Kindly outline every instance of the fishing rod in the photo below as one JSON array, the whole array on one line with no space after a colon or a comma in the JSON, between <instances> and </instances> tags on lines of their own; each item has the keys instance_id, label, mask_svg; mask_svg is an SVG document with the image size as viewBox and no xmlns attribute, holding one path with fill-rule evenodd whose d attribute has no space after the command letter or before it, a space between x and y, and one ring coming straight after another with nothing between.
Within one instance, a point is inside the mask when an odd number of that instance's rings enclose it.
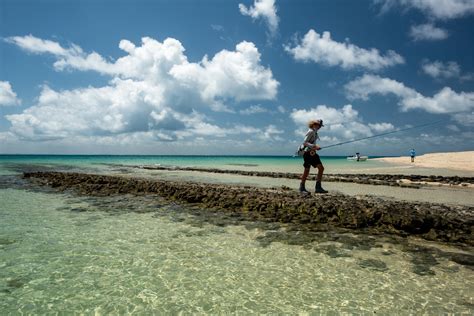
<instances>
[{"instance_id":1,"label":"fishing rod","mask_svg":"<svg viewBox=\"0 0 474 316\"><path fill-rule=\"evenodd\" d=\"M326 146L320 148L319 150L337 146L350 143L359 141L373 138L391 134L414 129L422 127L436 124L444 120L439 120L434 122L418 125L416 126L403 129L384 133L371 136L357 139L355 139Z\"/></svg>"}]
</instances>

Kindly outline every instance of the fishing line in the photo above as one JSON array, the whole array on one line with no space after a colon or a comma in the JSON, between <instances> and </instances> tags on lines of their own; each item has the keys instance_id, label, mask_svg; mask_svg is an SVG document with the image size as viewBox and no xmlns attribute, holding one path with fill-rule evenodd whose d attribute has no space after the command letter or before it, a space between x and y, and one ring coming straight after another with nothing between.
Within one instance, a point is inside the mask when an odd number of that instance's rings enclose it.
<instances>
[{"instance_id":1,"label":"fishing line","mask_svg":"<svg viewBox=\"0 0 474 316\"><path fill-rule=\"evenodd\" d=\"M320 148L319 150L323 149L337 146L350 143L359 141L373 138L391 134L414 129L427 126L436 124L444 120L439 120L434 122L418 125L416 126L403 129L384 133L371 136L357 139L355 139L326 146Z\"/></svg>"}]
</instances>

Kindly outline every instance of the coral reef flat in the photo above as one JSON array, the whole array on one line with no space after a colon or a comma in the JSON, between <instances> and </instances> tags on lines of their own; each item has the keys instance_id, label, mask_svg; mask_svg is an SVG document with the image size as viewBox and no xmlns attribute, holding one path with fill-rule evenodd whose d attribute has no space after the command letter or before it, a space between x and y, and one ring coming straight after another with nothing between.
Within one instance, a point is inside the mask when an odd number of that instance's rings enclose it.
<instances>
[{"instance_id":1,"label":"coral reef flat","mask_svg":"<svg viewBox=\"0 0 474 316\"><path fill-rule=\"evenodd\" d=\"M70 190L78 194L104 196L120 194L133 194L137 195L156 194L167 199L182 203L198 205L204 211L208 209L241 214L253 219L293 223L312 229L319 229L331 227L365 230L371 233L386 233L404 236L414 235L425 239L474 245L473 231L474 217L474 208L469 206L421 202L395 201L371 196L350 196L338 193L303 195L288 187L272 188L259 188L251 186L242 186L223 184L200 183L184 181L168 181L118 176L65 172L25 172L24 177L36 185L45 185L59 191ZM453 181L437 177L438 182ZM467 178L461 181L472 181Z\"/></svg>"}]
</instances>

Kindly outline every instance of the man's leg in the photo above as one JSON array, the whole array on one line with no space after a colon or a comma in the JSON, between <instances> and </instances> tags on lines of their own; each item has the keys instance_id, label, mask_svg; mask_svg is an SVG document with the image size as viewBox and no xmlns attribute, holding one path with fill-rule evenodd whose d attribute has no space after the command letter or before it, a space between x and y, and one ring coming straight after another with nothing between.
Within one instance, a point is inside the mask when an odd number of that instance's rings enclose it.
<instances>
[{"instance_id":1,"label":"man's leg","mask_svg":"<svg viewBox=\"0 0 474 316\"><path fill-rule=\"evenodd\" d=\"M318 193L328 193L328 191L324 190L321 185L321 182L324 170L324 166L322 164L318 164L317 166L318 172L316 180L315 192Z\"/></svg>"},{"instance_id":2,"label":"man's leg","mask_svg":"<svg viewBox=\"0 0 474 316\"><path fill-rule=\"evenodd\" d=\"M306 168L304 168L304 171L302 176L301 177L301 181L299 191L302 192L306 193L306 192L310 193L306 190L305 185L305 183L307 178L309 175L310 171L310 167Z\"/></svg>"},{"instance_id":3,"label":"man's leg","mask_svg":"<svg viewBox=\"0 0 474 316\"><path fill-rule=\"evenodd\" d=\"M319 164L316 166L318 170L318 172L316 180L317 182L321 182L323 173L324 171L324 166L321 164Z\"/></svg>"}]
</instances>

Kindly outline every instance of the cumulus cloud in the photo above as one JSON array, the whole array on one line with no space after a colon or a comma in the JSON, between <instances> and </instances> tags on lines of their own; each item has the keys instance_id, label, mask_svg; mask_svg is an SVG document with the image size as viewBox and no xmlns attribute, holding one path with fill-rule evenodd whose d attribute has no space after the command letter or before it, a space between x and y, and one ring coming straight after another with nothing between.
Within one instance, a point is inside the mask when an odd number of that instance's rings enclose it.
<instances>
[{"instance_id":1,"label":"cumulus cloud","mask_svg":"<svg viewBox=\"0 0 474 316\"><path fill-rule=\"evenodd\" d=\"M271 70L260 65L260 54L253 43L244 41L238 44L235 51L230 51L224 50L218 53L210 60L205 56L200 64L184 62L173 67L169 72L172 76L183 85L197 88L200 92L202 98L209 101L218 98L232 98L238 101L257 99L271 99L275 98L279 83L273 77Z\"/></svg>"},{"instance_id":2,"label":"cumulus cloud","mask_svg":"<svg viewBox=\"0 0 474 316\"><path fill-rule=\"evenodd\" d=\"M404 63L404 58L395 52L390 50L383 56L376 48L366 49L362 48L350 43L343 43L335 41L331 38L330 32L325 32L321 35L311 28L298 45L294 47L285 46L285 50L292 55L295 60L306 62L313 62L329 66L338 66L344 69L348 69L361 68L373 71L378 71L382 69Z\"/></svg>"},{"instance_id":3,"label":"cumulus cloud","mask_svg":"<svg viewBox=\"0 0 474 316\"><path fill-rule=\"evenodd\" d=\"M462 74L461 68L457 62L453 61L449 61L445 63L438 61L434 61L432 62L428 60L423 60L421 67L423 72L428 75L436 79L443 79L456 78L462 81L468 80L472 80L474 76L471 74Z\"/></svg>"},{"instance_id":4,"label":"cumulus cloud","mask_svg":"<svg viewBox=\"0 0 474 316\"><path fill-rule=\"evenodd\" d=\"M13 132L25 139L54 139L68 137L73 135L94 136L114 135L126 133L142 133L150 131L157 140L172 141L195 135L226 135L225 129L209 123L207 118L198 112L207 106L213 110L229 110L226 101L271 99L275 98L279 84L273 77L271 70L260 65L260 54L253 43L243 42L237 45L235 51L223 50L210 59L206 56L198 63L189 62L185 54L185 49L177 39L168 38L162 42L146 37L142 39L142 45L138 46L127 40L120 41L119 47L128 54L113 62L109 62L96 53L87 54L79 47L64 48L55 42L42 40L29 35L25 37L10 37L7 41L33 53L49 53L56 57L55 68L59 71L66 69L84 71L88 70L111 76L109 84L103 87L92 87L61 91L55 91L47 86L43 87L36 104L21 113L5 116L11 123Z\"/></svg>"},{"instance_id":5,"label":"cumulus cloud","mask_svg":"<svg viewBox=\"0 0 474 316\"><path fill-rule=\"evenodd\" d=\"M414 41L429 40L429 41L442 40L446 39L449 35L447 30L435 26L431 23L416 25L411 27L409 35Z\"/></svg>"},{"instance_id":6,"label":"cumulus cloud","mask_svg":"<svg viewBox=\"0 0 474 316\"><path fill-rule=\"evenodd\" d=\"M394 128L391 123L380 122L368 124L364 123L357 110L353 109L352 104L348 104L340 108L335 108L324 105L318 105L317 107L309 109L293 109L290 116L294 122L298 127L295 133L301 137L308 129L307 124L310 119L323 119L324 125L322 132L326 142L337 142L342 140L346 140L372 136L375 133L393 130Z\"/></svg>"},{"instance_id":7,"label":"cumulus cloud","mask_svg":"<svg viewBox=\"0 0 474 316\"><path fill-rule=\"evenodd\" d=\"M61 91L55 91L45 85L38 98L38 103L19 114L5 116L12 124L12 131L23 138L30 139L54 139L68 137L75 135L105 135L148 130L149 126L153 124L157 127L163 126L163 129L169 129L169 125L154 118L151 113L161 113L166 111L165 107L161 105L159 96L160 92L155 90L144 82L134 82L130 80L116 80L112 85L100 88L89 88Z\"/></svg>"},{"instance_id":8,"label":"cumulus cloud","mask_svg":"<svg viewBox=\"0 0 474 316\"><path fill-rule=\"evenodd\" d=\"M354 80L345 85L346 95L350 100L360 99L367 101L369 98L370 94L377 94L386 95L390 93L394 94L402 98L406 98L415 97L417 93L413 89L407 88L404 84L391 79L385 78L375 75L369 75L367 74Z\"/></svg>"},{"instance_id":9,"label":"cumulus cloud","mask_svg":"<svg viewBox=\"0 0 474 316\"><path fill-rule=\"evenodd\" d=\"M89 137L97 143L103 140L108 142L112 138L116 138L117 144L123 144L140 137L144 140L151 139L166 142L202 137L224 138L230 135L249 135L255 139L267 139L278 140L265 129L261 129L240 125L226 128L210 123L206 116L194 111L187 113L179 112L161 102L159 95L151 96L152 93L157 93L153 87L144 82L134 82L130 80L122 80L116 79L111 86L99 88L89 88L61 91L55 91L45 85L38 98L38 103L19 114L5 116L12 124L11 132L23 139L44 141L75 137Z\"/></svg>"},{"instance_id":10,"label":"cumulus cloud","mask_svg":"<svg viewBox=\"0 0 474 316\"><path fill-rule=\"evenodd\" d=\"M424 96L413 89L405 86L403 83L387 78L383 78L379 76L367 74L352 81L345 85L346 94L349 99L357 99L368 100L371 94L387 95L392 94L400 99L399 104L404 112L415 109L420 109L432 113L453 113L469 111L474 108L474 93L470 92L462 92L458 93L447 87L443 88L431 97Z\"/></svg>"},{"instance_id":11,"label":"cumulus cloud","mask_svg":"<svg viewBox=\"0 0 474 316\"><path fill-rule=\"evenodd\" d=\"M395 7L399 6L411 9L415 9L419 10L429 17L436 19L445 19L443 20L458 18L464 16L469 15L474 13L474 2L471 0L374 0L374 3L381 5L382 12L389 10Z\"/></svg>"},{"instance_id":12,"label":"cumulus cloud","mask_svg":"<svg viewBox=\"0 0 474 316\"><path fill-rule=\"evenodd\" d=\"M21 100L17 97L17 95L13 90L10 83L7 81L0 81L0 106L12 106L19 105L21 104Z\"/></svg>"},{"instance_id":13,"label":"cumulus cloud","mask_svg":"<svg viewBox=\"0 0 474 316\"><path fill-rule=\"evenodd\" d=\"M244 4L240 3L239 8L241 14L252 17L253 20L256 20L260 18L264 19L268 27L271 36L275 36L276 32L277 32L278 28L279 19L277 14L277 10L275 6L275 0L254 0L254 5L247 8Z\"/></svg>"},{"instance_id":14,"label":"cumulus cloud","mask_svg":"<svg viewBox=\"0 0 474 316\"><path fill-rule=\"evenodd\" d=\"M211 60L206 56L198 63L189 62L184 54L185 50L181 43L176 39L170 38L165 39L162 43L154 39L147 37L142 38L142 46L138 47L128 40L120 40L119 47L129 55L117 59L114 63L110 63L97 53L85 54L81 48L76 45L68 49L63 48L58 44L53 46L51 41L41 49L35 48L29 45L24 45L24 41L35 43L43 41L29 35L24 38L18 37L13 37L6 39L28 51L54 54L59 59L53 64L57 70L72 69L83 71L96 71L102 74L116 76L125 79L143 80L165 87L171 85L178 86L182 90L191 90L195 93L199 91L202 97L209 103L220 98L233 98L239 101L254 99L271 99L275 98L279 84L273 77L271 70L260 65L260 54L253 43L244 41L238 44L235 51L224 50L216 54Z\"/></svg>"}]
</instances>

